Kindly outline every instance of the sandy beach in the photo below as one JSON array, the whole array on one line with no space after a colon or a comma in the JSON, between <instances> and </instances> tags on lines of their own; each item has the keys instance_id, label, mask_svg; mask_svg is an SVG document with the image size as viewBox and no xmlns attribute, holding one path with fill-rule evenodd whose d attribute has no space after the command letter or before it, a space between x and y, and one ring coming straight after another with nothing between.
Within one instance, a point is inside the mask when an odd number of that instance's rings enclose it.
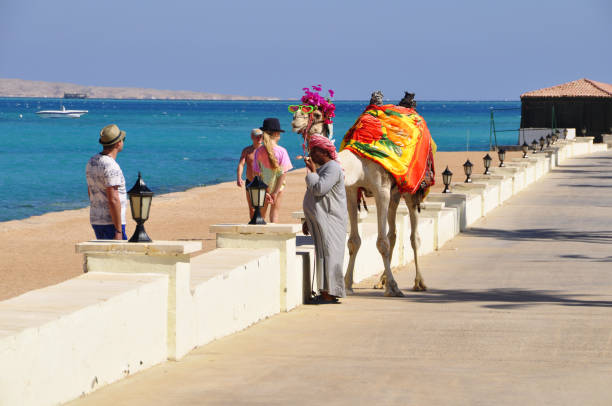
<instances>
[{"instance_id":1,"label":"sandy beach","mask_svg":"<svg viewBox=\"0 0 612 406\"><path fill-rule=\"evenodd\" d=\"M0 254L0 272L2 282L0 286L0 301L32 290L59 283L82 273L82 256L75 253L75 243L93 239L94 235L89 222L89 208L50 213L25 219L0 223L0 243L3 248ZM244 189L236 186L234 181L154 197L150 218L146 225L147 233L155 240L202 240L204 252L215 248L215 236L208 231L210 225L220 223L247 223L248 215ZM465 152L438 152L435 157L436 171L436 184L432 189L433 193L443 189L441 174L447 165L454 174L453 181L458 182L465 180L462 165L468 157L474 165L473 173L483 173L482 158L487 152L481 151ZM305 186L303 178L306 171L302 168L291 171L288 176L281 209L280 223L296 223L290 213L301 209ZM506 159L523 156L520 151L507 151ZM129 237L134 229L134 223L128 215L127 228ZM499 165L495 152L490 154L494 158L493 165ZM295 166L303 166L303 162L294 162ZM373 200L368 203L374 205Z\"/></svg>"}]
</instances>

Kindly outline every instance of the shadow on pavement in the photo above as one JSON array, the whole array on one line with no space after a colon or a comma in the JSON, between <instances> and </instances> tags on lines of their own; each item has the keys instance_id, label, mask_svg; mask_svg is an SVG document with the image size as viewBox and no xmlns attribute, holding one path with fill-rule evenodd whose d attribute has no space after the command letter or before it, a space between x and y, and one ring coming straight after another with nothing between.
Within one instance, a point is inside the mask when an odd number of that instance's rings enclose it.
<instances>
[{"instance_id":1,"label":"shadow on pavement","mask_svg":"<svg viewBox=\"0 0 612 406\"><path fill-rule=\"evenodd\" d=\"M600 173L607 174L610 172L606 170L584 170L564 169L555 169L549 173L554 174L564 173L577 174L587 174Z\"/></svg>"},{"instance_id":2,"label":"shadow on pavement","mask_svg":"<svg viewBox=\"0 0 612 406\"><path fill-rule=\"evenodd\" d=\"M493 229L475 228L471 228L462 233L467 236L496 238L506 240L521 240L525 241L534 240L562 240L566 241L579 242L603 244L610 244L612 241L612 230L596 231L566 231L546 228L542 229L523 229L513 230Z\"/></svg>"},{"instance_id":3,"label":"shadow on pavement","mask_svg":"<svg viewBox=\"0 0 612 406\"><path fill-rule=\"evenodd\" d=\"M576 259L583 260L591 262L612 262L612 256L609 256L601 258L591 257L583 255L578 254L574 254L572 255L563 255L559 256L562 258L571 259Z\"/></svg>"},{"instance_id":4,"label":"shadow on pavement","mask_svg":"<svg viewBox=\"0 0 612 406\"><path fill-rule=\"evenodd\" d=\"M604 185L598 184L600 185L586 184L560 184L559 187L568 187L573 188L571 187L588 188L611 188L612 186L612 185Z\"/></svg>"},{"instance_id":5,"label":"shadow on pavement","mask_svg":"<svg viewBox=\"0 0 612 406\"><path fill-rule=\"evenodd\" d=\"M595 307L612 307L612 301L582 299L587 295L577 295L563 294L554 291L538 290L510 289L470 290L438 290L434 289L426 292L408 292L404 289L406 296L402 298L392 298L383 296L382 291L365 290L360 291L356 288L354 296L376 299L399 300L411 302L436 304L468 302L491 302L482 304L482 307L494 309L508 309L539 305L549 305Z\"/></svg>"}]
</instances>

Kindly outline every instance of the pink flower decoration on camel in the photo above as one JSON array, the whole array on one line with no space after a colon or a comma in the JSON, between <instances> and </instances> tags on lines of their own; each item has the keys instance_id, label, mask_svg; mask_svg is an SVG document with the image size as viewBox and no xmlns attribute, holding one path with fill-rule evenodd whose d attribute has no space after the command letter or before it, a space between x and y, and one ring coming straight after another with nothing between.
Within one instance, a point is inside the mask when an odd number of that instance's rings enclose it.
<instances>
[{"instance_id":1,"label":"pink flower decoration on camel","mask_svg":"<svg viewBox=\"0 0 612 406\"><path fill-rule=\"evenodd\" d=\"M319 83L319 85L315 85L310 88L306 87L302 89L306 93L301 99L302 103L316 107L322 112L325 118L325 124L333 124L333 117L335 117L335 105L331 101L334 95L334 91L330 89L328 90L330 97L326 98L323 97L318 93L322 91L322 87Z\"/></svg>"}]
</instances>

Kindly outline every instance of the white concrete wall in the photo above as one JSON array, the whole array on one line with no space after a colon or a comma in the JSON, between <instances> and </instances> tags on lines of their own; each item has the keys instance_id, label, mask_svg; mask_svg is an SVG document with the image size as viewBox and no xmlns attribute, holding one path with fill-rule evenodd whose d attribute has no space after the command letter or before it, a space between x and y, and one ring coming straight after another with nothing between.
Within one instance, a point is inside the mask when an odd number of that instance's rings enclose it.
<instances>
[{"instance_id":1,"label":"white concrete wall","mask_svg":"<svg viewBox=\"0 0 612 406\"><path fill-rule=\"evenodd\" d=\"M0 406L27 405L54 405L65 402L134 373L164 361L167 357L166 328L168 277L161 275L135 275L97 273L87 274L47 288L36 290L0 303Z\"/></svg>"},{"instance_id":2,"label":"white concrete wall","mask_svg":"<svg viewBox=\"0 0 612 406\"><path fill-rule=\"evenodd\" d=\"M217 248L269 248L278 249L280 253L280 307L282 311L288 311L302 304L302 275L295 271L299 269L296 254L296 235L301 230L301 226L294 224L247 225L241 224L228 224L211 226L211 231L217 233Z\"/></svg>"},{"instance_id":3,"label":"white concrete wall","mask_svg":"<svg viewBox=\"0 0 612 406\"><path fill-rule=\"evenodd\" d=\"M441 202L445 203L445 207L455 209L457 214L457 222L456 226L460 231L464 231L467 227L479 218L480 218L482 211L481 197L479 195L475 195L462 193L431 193L426 197L426 202Z\"/></svg>"},{"instance_id":4,"label":"white concrete wall","mask_svg":"<svg viewBox=\"0 0 612 406\"><path fill-rule=\"evenodd\" d=\"M484 182L498 185L499 196L498 194L498 201L500 205L513 195L513 176L508 174L506 175L500 175L492 174L490 175L473 175L472 177L475 183Z\"/></svg>"},{"instance_id":5,"label":"white concrete wall","mask_svg":"<svg viewBox=\"0 0 612 406\"><path fill-rule=\"evenodd\" d=\"M474 181L471 183L459 183L453 184L453 190L458 193L462 193L479 196L481 200L481 212L478 218L487 214L499 205L499 184L482 180L478 181ZM472 220L469 224L473 223Z\"/></svg>"},{"instance_id":6,"label":"white concrete wall","mask_svg":"<svg viewBox=\"0 0 612 406\"><path fill-rule=\"evenodd\" d=\"M510 178L512 183L512 195L519 193L525 187L524 180L524 173L521 168L509 167L497 167L490 169L494 176L502 176L506 178Z\"/></svg>"},{"instance_id":7,"label":"white concrete wall","mask_svg":"<svg viewBox=\"0 0 612 406\"><path fill-rule=\"evenodd\" d=\"M360 252L363 250L369 253L372 249L378 254L376 243L378 236L378 225L376 207L369 208L369 211L359 226L359 232L362 242ZM402 233L406 225L406 221L409 226L409 220L406 213L402 213L399 209L396 218L396 238L397 242L394 247L391 263L392 268L401 264L403 252L402 244L400 242L404 238ZM358 251L358 258L365 261L363 265L364 270L359 273L365 276L361 279L367 278L366 274L370 272L366 270L373 266L377 268L383 269L382 257L379 255L379 261L377 262L369 258L360 257ZM348 249L346 253L346 258L348 258ZM360 263L359 267L363 267Z\"/></svg>"},{"instance_id":8,"label":"white concrete wall","mask_svg":"<svg viewBox=\"0 0 612 406\"><path fill-rule=\"evenodd\" d=\"M191 291L193 295L195 334L195 344L199 346L243 329L258 321L280 312L280 251L273 249L243 249L221 248L195 257L191 263ZM302 289L301 280L296 289Z\"/></svg>"},{"instance_id":9,"label":"white concrete wall","mask_svg":"<svg viewBox=\"0 0 612 406\"><path fill-rule=\"evenodd\" d=\"M593 137L577 137L575 144L574 142L573 156L585 155L591 153L593 145Z\"/></svg>"},{"instance_id":10,"label":"white concrete wall","mask_svg":"<svg viewBox=\"0 0 612 406\"><path fill-rule=\"evenodd\" d=\"M418 221L418 236L419 240L418 249L418 255L425 255L430 253L435 250L434 239L435 228L434 227L434 220L430 218L419 216ZM409 243L409 250L412 251L411 245Z\"/></svg>"},{"instance_id":11,"label":"white concrete wall","mask_svg":"<svg viewBox=\"0 0 612 406\"><path fill-rule=\"evenodd\" d=\"M607 151L608 149L608 145L605 143L599 143L595 144L592 144L591 151L591 153Z\"/></svg>"}]
</instances>

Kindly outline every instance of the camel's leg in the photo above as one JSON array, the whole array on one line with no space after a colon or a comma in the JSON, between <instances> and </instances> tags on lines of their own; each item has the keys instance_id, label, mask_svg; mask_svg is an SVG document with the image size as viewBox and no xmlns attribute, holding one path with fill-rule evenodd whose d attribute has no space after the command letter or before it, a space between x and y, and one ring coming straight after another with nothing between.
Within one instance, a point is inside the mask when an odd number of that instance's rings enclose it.
<instances>
[{"instance_id":1,"label":"camel's leg","mask_svg":"<svg viewBox=\"0 0 612 406\"><path fill-rule=\"evenodd\" d=\"M361 244L358 227L358 212L357 208L358 200L357 202L358 189L354 187L346 189L347 201L347 206L350 224L350 233L347 245L349 252L349 261L347 270L345 276L345 288L347 293L353 293L352 284L353 286L353 276L356 256Z\"/></svg>"},{"instance_id":2,"label":"camel's leg","mask_svg":"<svg viewBox=\"0 0 612 406\"><path fill-rule=\"evenodd\" d=\"M417 197L414 195L405 195L405 200L409 209L409 213L411 226L411 237L410 235L412 249L414 254L414 262L416 271L415 282L413 289L415 291L423 291L428 290L420 273L418 262L418 248L420 244L420 239L418 233L418 221L417 204L420 203L416 201Z\"/></svg>"},{"instance_id":3,"label":"camel's leg","mask_svg":"<svg viewBox=\"0 0 612 406\"><path fill-rule=\"evenodd\" d=\"M377 247L382 257L384 265L384 272L383 277L385 280L385 296L404 296L397 284L392 274L390 264L390 243L386 232L387 224L387 215L389 211L390 197L390 190L388 189L379 188L376 192L375 196L377 209L378 231Z\"/></svg>"},{"instance_id":4,"label":"camel's leg","mask_svg":"<svg viewBox=\"0 0 612 406\"><path fill-rule=\"evenodd\" d=\"M387 235L389 242L389 261L391 262L396 241L397 238L396 215L401 196L397 193L391 193L388 212L387 217L388 225L389 229ZM383 289L385 285L386 281L385 273L383 272L380 277L379 281L374 287L374 289Z\"/></svg>"}]
</instances>

